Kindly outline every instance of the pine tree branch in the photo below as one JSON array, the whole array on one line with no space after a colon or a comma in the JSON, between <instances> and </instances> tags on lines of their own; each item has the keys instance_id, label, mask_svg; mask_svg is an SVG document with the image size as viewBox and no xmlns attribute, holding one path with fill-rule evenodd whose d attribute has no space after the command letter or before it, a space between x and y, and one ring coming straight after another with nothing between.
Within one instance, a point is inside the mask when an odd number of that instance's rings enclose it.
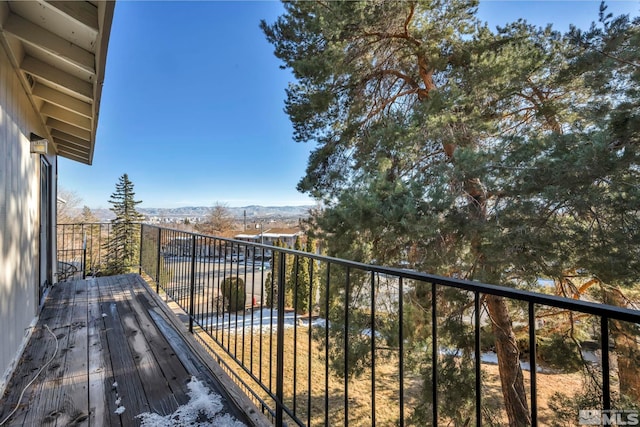
<instances>
[{"instance_id":1,"label":"pine tree branch","mask_svg":"<svg viewBox=\"0 0 640 427\"><path fill-rule=\"evenodd\" d=\"M597 48L591 43L585 42L581 40L576 40L579 44L585 51L589 49L597 53L620 63L628 65L636 68L640 68L640 63L635 63L625 59L610 54L602 50Z\"/></svg>"},{"instance_id":2,"label":"pine tree branch","mask_svg":"<svg viewBox=\"0 0 640 427\"><path fill-rule=\"evenodd\" d=\"M388 69L380 69L382 70L377 70L363 77L361 81L365 82L378 77L395 76L409 84L412 88L417 89L419 86L415 80L406 74L396 70Z\"/></svg>"},{"instance_id":3,"label":"pine tree branch","mask_svg":"<svg viewBox=\"0 0 640 427\"><path fill-rule=\"evenodd\" d=\"M411 89L406 91L402 92L396 94L390 98L386 99L381 105L370 112L365 118L364 122L368 122L371 119L377 115L394 102L399 98L413 94L417 93L418 89Z\"/></svg>"},{"instance_id":4,"label":"pine tree branch","mask_svg":"<svg viewBox=\"0 0 640 427\"><path fill-rule=\"evenodd\" d=\"M421 42L407 34L403 33L374 32L364 32L362 36L369 37L377 37L376 43L386 39L396 39L405 40L411 43L416 46L420 46Z\"/></svg>"}]
</instances>

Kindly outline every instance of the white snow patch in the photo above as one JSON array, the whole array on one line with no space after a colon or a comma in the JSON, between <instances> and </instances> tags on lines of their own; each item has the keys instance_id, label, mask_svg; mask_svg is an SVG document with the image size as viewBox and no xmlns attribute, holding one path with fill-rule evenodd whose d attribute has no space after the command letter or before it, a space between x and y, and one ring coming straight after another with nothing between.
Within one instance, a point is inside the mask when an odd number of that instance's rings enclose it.
<instances>
[{"instance_id":1,"label":"white snow patch","mask_svg":"<svg viewBox=\"0 0 640 427\"><path fill-rule=\"evenodd\" d=\"M124 406L120 406L113 412L116 414L120 415L125 412L125 408Z\"/></svg>"},{"instance_id":2,"label":"white snow patch","mask_svg":"<svg viewBox=\"0 0 640 427\"><path fill-rule=\"evenodd\" d=\"M108 316L107 315L106 313L102 313L102 315L101 315L103 318Z\"/></svg>"},{"instance_id":3,"label":"white snow patch","mask_svg":"<svg viewBox=\"0 0 640 427\"><path fill-rule=\"evenodd\" d=\"M116 406L120 406L121 401L121 397L118 397L116 401L115 402Z\"/></svg>"},{"instance_id":4,"label":"white snow patch","mask_svg":"<svg viewBox=\"0 0 640 427\"><path fill-rule=\"evenodd\" d=\"M498 357L496 353L491 351L481 353L481 362L491 364L498 365ZM547 373L552 373L555 371L536 364L536 372ZM522 370L531 371L531 366L529 362L520 360L520 365Z\"/></svg>"},{"instance_id":5,"label":"white snow patch","mask_svg":"<svg viewBox=\"0 0 640 427\"><path fill-rule=\"evenodd\" d=\"M254 311L250 314L243 315L234 313L230 314L226 313L221 316L212 316L205 319L200 323L204 326L213 328L215 330L224 330L233 333L237 333L243 330L253 333L270 333L277 330L278 313L277 309L265 308ZM284 312L284 329L293 328L296 324L301 327L309 327L310 324L308 315L298 315L291 311ZM322 318L311 318L311 326L325 328L328 322Z\"/></svg>"},{"instance_id":6,"label":"white snow patch","mask_svg":"<svg viewBox=\"0 0 640 427\"><path fill-rule=\"evenodd\" d=\"M112 387L117 388L118 386L118 385L117 381L113 383L112 386Z\"/></svg>"},{"instance_id":7,"label":"white snow patch","mask_svg":"<svg viewBox=\"0 0 640 427\"><path fill-rule=\"evenodd\" d=\"M361 335L365 336L370 338L372 335L372 331L370 328L366 328L361 331ZM375 337L378 338L382 338L382 334L377 331L375 331Z\"/></svg>"},{"instance_id":8,"label":"white snow patch","mask_svg":"<svg viewBox=\"0 0 640 427\"><path fill-rule=\"evenodd\" d=\"M158 414L146 412L135 417L141 419L140 427L167 427L190 426L245 427L245 424L238 421L232 416L228 414L219 414L223 407L220 396L212 392L201 382L194 377L192 377L188 385L189 390L187 393L190 399L188 403L179 407L174 413L164 416Z\"/></svg>"}]
</instances>

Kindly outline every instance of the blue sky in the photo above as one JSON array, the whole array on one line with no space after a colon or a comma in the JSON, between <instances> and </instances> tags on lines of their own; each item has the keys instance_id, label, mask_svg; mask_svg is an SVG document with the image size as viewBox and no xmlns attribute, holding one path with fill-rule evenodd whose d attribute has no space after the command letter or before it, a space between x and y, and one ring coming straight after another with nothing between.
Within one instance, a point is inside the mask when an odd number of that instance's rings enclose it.
<instances>
[{"instance_id":1,"label":"blue sky","mask_svg":"<svg viewBox=\"0 0 640 427\"><path fill-rule=\"evenodd\" d=\"M119 176L127 172L135 186L136 198L143 201L142 207L212 206L216 201L232 206L259 205L294 205L313 204L313 200L295 190L296 184L303 175L312 145L292 142L292 126L283 110L284 90L291 78L290 72L279 68L280 64L258 26L262 18L272 23L283 10L280 2L270 1L159 1L118 1L111 33L93 166L88 166L59 158L59 184L63 189L76 192L84 204L93 208L106 207ZM567 30L570 22L585 28L598 16L599 1L480 1L479 17L494 27L523 17L537 25L552 23L559 30ZM612 13L640 14L640 0L608 2Z\"/></svg>"}]
</instances>

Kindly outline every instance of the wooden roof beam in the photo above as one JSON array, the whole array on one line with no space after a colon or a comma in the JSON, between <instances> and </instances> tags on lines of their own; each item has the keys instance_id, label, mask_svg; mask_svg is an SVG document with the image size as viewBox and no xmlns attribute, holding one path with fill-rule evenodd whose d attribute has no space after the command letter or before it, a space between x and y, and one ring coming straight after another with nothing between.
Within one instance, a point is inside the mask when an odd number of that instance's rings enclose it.
<instances>
[{"instance_id":1,"label":"wooden roof beam","mask_svg":"<svg viewBox=\"0 0 640 427\"><path fill-rule=\"evenodd\" d=\"M67 110L51 104L45 102L40 111L43 115L57 119L64 122L75 126L88 131L92 131L92 120Z\"/></svg>"},{"instance_id":2,"label":"wooden roof beam","mask_svg":"<svg viewBox=\"0 0 640 427\"><path fill-rule=\"evenodd\" d=\"M93 117L92 105L77 99L40 83L36 83L32 89L33 96L37 97L49 103L68 110L90 119Z\"/></svg>"},{"instance_id":3,"label":"wooden roof beam","mask_svg":"<svg viewBox=\"0 0 640 427\"><path fill-rule=\"evenodd\" d=\"M82 155L86 156L88 154L89 150L88 148L84 148L76 146L71 144L67 144L65 141L57 140L56 141L58 145L58 152L60 152L60 150L63 150L83 156Z\"/></svg>"},{"instance_id":4,"label":"wooden roof beam","mask_svg":"<svg viewBox=\"0 0 640 427\"><path fill-rule=\"evenodd\" d=\"M61 87L65 88L78 96L82 100L86 102L91 102L93 95L93 88L91 83L87 82L49 65L37 59L27 55L23 60L20 68L24 71L36 77L54 84Z\"/></svg>"},{"instance_id":5,"label":"wooden roof beam","mask_svg":"<svg viewBox=\"0 0 640 427\"><path fill-rule=\"evenodd\" d=\"M89 149L91 144L90 141L85 140L72 135L62 131L58 129L53 129L51 132L53 139L57 141L62 141L69 145L74 145L80 148Z\"/></svg>"},{"instance_id":6,"label":"wooden roof beam","mask_svg":"<svg viewBox=\"0 0 640 427\"><path fill-rule=\"evenodd\" d=\"M88 163L86 157L87 156L76 155L78 154L62 149L58 151L58 154L63 157L76 161L80 163L86 164Z\"/></svg>"},{"instance_id":7,"label":"wooden roof beam","mask_svg":"<svg viewBox=\"0 0 640 427\"><path fill-rule=\"evenodd\" d=\"M95 76L95 58L93 54L81 48L51 32L15 14L10 14L4 26L4 30L26 43L38 49L45 51L62 59L66 62Z\"/></svg>"},{"instance_id":8,"label":"wooden roof beam","mask_svg":"<svg viewBox=\"0 0 640 427\"><path fill-rule=\"evenodd\" d=\"M46 124L49 128L61 130L61 131L77 137L84 140L88 143L91 141L91 132L53 118L47 118Z\"/></svg>"},{"instance_id":9,"label":"wooden roof beam","mask_svg":"<svg viewBox=\"0 0 640 427\"><path fill-rule=\"evenodd\" d=\"M99 28L98 21L98 11L97 7L87 1L49 1L48 4L52 6L61 13L67 15L76 21L93 30L98 32Z\"/></svg>"}]
</instances>

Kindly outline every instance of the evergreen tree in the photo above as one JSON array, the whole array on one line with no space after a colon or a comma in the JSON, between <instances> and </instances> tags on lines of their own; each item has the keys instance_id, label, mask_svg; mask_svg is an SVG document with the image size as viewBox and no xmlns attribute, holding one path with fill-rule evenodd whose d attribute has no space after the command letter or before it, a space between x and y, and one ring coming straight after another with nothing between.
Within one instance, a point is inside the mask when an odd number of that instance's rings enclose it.
<instances>
[{"instance_id":1,"label":"evergreen tree","mask_svg":"<svg viewBox=\"0 0 640 427\"><path fill-rule=\"evenodd\" d=\"M267 275L265 281L265 297L266 305L272 307L277 305L278 281L280 264L279 260L283 255L285 258L285 281L284 285L285 299L285 307L294 307L297 314L303 314L309 311L311 285L313 288L313 292L317 294L319 285L319 273L316 269L315 274L312 281L310 275L310 266L313 261L304 257L299 257L292 255L274 251L272 270ZM306 247L307 252L315 253L315 243L312 239L308 239ZM296 237L293 249L302 251L303 247L300 238ZM273 245L278 248L284 247L284 243L278 239ZM311 303L313 306L316 302L315 299Z\"/></svg>"},{"instance_id":2,"label":"evergreen tree","mask_svg":"<svg viewBox=\"0 0 640 427\"><path fill-rule=\"evenodd\" d=\"M291 280L294 260L294 257L278 250L273 250L273 256L272 260L271 271L267 274L265 282L266 305L270 307L277 307L278 303L278 294L281 290L279 281L280 275L280 259L285 256L285 261L284 282L282 283L283 291L285 294L285 307L289 308L293 307L294 301L294 287ZM284 248L284 243L278 238L274 243L275 248Z\"/></svg>"},{"instance_id":3,"label":"evergreen tree","mask_svg":"<svg viewBox=\"0 0 640 427\"><path fill-rule=\"evenodd\" d=\"M308 270L309 274L309 281L310 285L309 292L310 303L313 311L317 306L319 302L320 280L319 280L321 273L319 269L319 264L315 260L309 259L309 266ZM316 242L314 238L308 235L307 240L305 247L305 251L311 254L316 254L317 250Z\"/></svg>"},{"instance_id":4,"label":"evergreen tree","mask_svg":"<svg viewBox=\"0 0 640 427\"><path fill-rule=\"evenodd\" d=\"M317 142L299 189L321 200L326 208L314 219L325 235L329 255L393 265L410 260L410 266L423 271L515 287L533 287L540 276L552 278L563 296L593 281L611 286L632 286L640 282L640 193L638 183L637 56L637 20L606 24L603 31L585 35L576 48L574 35L564 36L548 28L537 28L520 21L493 32L475 19L477 1L432 1L398 2L285 2L285 13L273 25L261 24L276 53L298 80L287 89L286 110L294 125L296 140ZM483 301L492 323L505 407L510 425L531 424L512 317L521 311L500 297L486 296ZM439 379L442 386L459 393L447 394L448 416L463 424L468 416L472 396L460 379L467 378L471 362L469 325L454 321L469 303L468 294L440 289L437 294L443 343L461 349L464 357L455 362L444 356L439 362L451 376ZM413 322L408 331L414 364L430 382L429 354L419 350L430 347L430 292L409 286L406 322ZM416 411L416 423L429 419L429 392ZM346 304L356 308L356 301L332 301L332 305ZM351 286L367 287L366 281L352 280Z\"/></svg>"},{"instance_id":5,"label":"evergreen tree","mask_svg":"<svg viewBox=\"0 0 640 427\"><path fill-rule=\"evenodd\" d=\"M573 27L569 35L576 48L570 72L583 75L585 83L599 97L586 108L592 122L598 127L585 137L585 142L601 149L599 157L592 159L601 172L597 185L601 191L585 198L591 211L584 217L598 224L595 234L589 227L589 237L580 242L584 245L581 262L595 277L581 285L574 294L589 292L591 286L599 287L599 292L591 292L590 298L599 298L602 302L636 309L638 299L637 289L640 258L638 247L638 228L640 213L640 173L639 169L640 159L640 70L640 16L632 19L625 15L613 17L602 2L600 9L600 22L584 33ZM611 326L611 334L616 348L621 399L618 407L631 407L640 403L640 350L637 325L614 321Z\"/></svg>"},{"instance_id":6,"label":"evergreen tree","mask_svg":"<svg viewBox=\"0 0 640 427\"><path fill-rule=\"evenodd\" d=\"M144 216L137 212L136 206L142 202L135 200L134 186L126 173L121 176L116 184L115 192L111 196L108 202L112 204L110 210L115 214L115 218L111 222L111 235L109 240L104 244L107 251L107 260L106 273L111 275L126 273L138 263L140 223Z\"/></svg>"},{"instance_id":7,"label":"evergreen tree","mask_svg":"<svg viewBox=\"0 0 640 427\"><path fill-rule=\"evenodd\" d=\"M244 311L246 300L246 290L244 280L241 278L233 277L229 277L224 279L221 287L221 291L224 302L224 309L230 313L233 312Z\"/></svg>"},{"instance_id":8,"label":"evergreen tree","mask_svg":"<svg viewBox=\"0 0 640 427\"><path fill-rule=\"evenodd\" d=\"M292 290L293 296L293 303L296 313L301 314L309 312L309 292L310 286L309 265L309 261L307 258L295 256L290 258L293 261L289 275L287 288ZM302 251L302 244L299 236L297 236L294 245L294 250Z\"/></svg>"},{"instance_id":9,"label":"evergreen tree","mask_svg":"<svg viewBox=\"0 0 640 427\"><path fill-rule=\"evenodd\" d=\"M100 221L99 220L89 207L85 205L83 208L81 213L79 219L81 223L86 224L98 223Z\"/></svg>"},{"instance_id":10,"label":"evergreen tree","mask_svg":"<svg viewBox=\"0 0 640 427\"><path fill-rule=\"evenodd\" d=\"M100 268L99 264L101 247L98 242L102 241L101 230L101 225L99 224L99 220L89 207L85 205L80 215L79 220L83 225L84 235L83 237L87 243L86 252L86 257L85 270L88 275L94 275Z\"/></svg>"}]
</instances>

